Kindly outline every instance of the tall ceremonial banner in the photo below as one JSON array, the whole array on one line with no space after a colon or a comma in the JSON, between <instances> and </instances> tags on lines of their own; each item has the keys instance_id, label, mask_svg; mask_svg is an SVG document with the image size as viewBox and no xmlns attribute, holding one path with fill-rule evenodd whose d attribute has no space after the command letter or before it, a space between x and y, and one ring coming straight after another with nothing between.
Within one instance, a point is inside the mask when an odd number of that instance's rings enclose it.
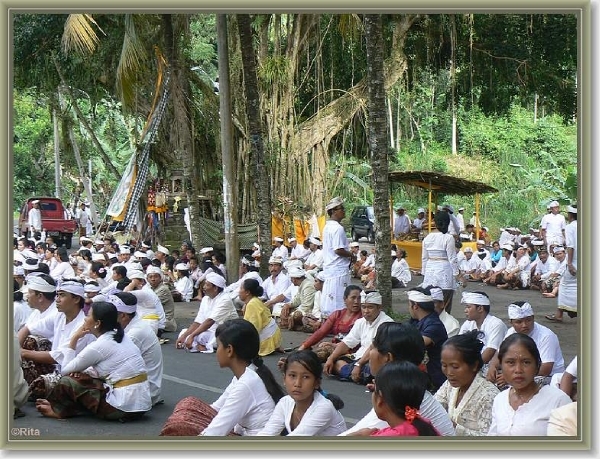
<instances>
[{"instance_id":1,"label":"tall ceremonial banner","mask_svg":"<svg viewBox=\"0 0 600 459\"><path fill-rule=\"evenodd\" d=\"M136 170L136 166L135 155L132 155L124 173L107 209L106 214L112 217L113 220L123 222L127 208L126 204L129 202L132 190L132 186L135 181L137 175Z\"/></svg>"}]
</instances>

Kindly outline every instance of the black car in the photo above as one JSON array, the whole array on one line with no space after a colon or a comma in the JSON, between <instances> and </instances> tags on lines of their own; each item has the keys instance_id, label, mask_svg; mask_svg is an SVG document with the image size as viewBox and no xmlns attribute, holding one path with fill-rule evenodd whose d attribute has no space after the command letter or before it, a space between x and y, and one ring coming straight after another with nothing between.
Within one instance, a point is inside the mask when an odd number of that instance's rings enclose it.
<instances>
[{"instance_id":1,"label":"black car","mask_svg":"<svg viewBox=\"0 0 600 459\"><path fill-rule=\"evenodd\" d=\"M354 241L358 241L362 237L366 237L370 243L374 243L375 238L374 233L375 216L373 206L356 206L353 210L350 220L351 230L351 236Z\"/></svg>"}]
</instances>

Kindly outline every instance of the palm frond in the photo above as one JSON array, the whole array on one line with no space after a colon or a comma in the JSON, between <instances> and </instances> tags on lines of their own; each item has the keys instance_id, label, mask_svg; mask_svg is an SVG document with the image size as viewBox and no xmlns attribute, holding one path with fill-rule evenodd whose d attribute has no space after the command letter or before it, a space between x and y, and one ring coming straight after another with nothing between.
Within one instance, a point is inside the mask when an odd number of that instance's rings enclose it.
<instances>
[{"instance_id":1,"label":"palm frond","mask_svg":"<svg viewBox=\"0 0 600 459\"><path fill-rule=\"evenodd\" d=\"M125 31L119 64L118 63L116 83L118 91L120 92L122 101L125 107L130 106L134 98L134 86L136 75L141 67L141 62L143 61L145 52L144 47L137 34L133 16L129 14L125 16Z\"/></svg>"},{"instance_id":2,"label":"palm frond","mask_svg":"<svg viewBox=\"0 0 600 459\"><path fill-rule=\"evenodd\" d=\"M65 23L62 39L62 49L64 53L68 53L73 50L81 54L92 54L95 50L99 42L99 38L94 30L93 24L104 34L102 30L95 21L91 15L87 14L70 14Z\"/></svg>"}]
</instances>

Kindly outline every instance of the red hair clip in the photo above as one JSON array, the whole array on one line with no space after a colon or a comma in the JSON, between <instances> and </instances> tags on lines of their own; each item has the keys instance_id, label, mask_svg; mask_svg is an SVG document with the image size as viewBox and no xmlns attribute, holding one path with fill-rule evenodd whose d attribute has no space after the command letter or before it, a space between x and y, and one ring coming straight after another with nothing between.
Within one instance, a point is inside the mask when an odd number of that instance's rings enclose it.
<instances>
[{"instance_id":1,"label":"red hair clip","mask_svg":"<svg viewBox=\"0 0 600 459\"><path fill-rule=\"evenodd\" d=\"M405 419L409 422L411 422L420 414L418 410L409 406L405 406Z\"/></svg>"}]
</instances>

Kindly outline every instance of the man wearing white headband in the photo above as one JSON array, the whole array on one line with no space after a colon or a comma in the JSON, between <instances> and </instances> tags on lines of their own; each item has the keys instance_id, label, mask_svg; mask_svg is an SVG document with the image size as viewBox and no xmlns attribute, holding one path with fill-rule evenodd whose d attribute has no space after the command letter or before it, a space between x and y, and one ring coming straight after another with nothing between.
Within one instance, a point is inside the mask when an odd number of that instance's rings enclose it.
<instances>
[{"instance_id":1,"label":"man wearing white headband","mask_svg":"<svg viewBox=\"0 0 600 459\"><path fill-rule=\"evenodd\" d=\"M42 364L62 364L64 355L62 349L68 347L72 336L84 324L85 316L83 310L85 294L83 284L76 280L65 279L56 287L56 303L57 313L43 318L34 323L24 326L18 333L19 342L22 347L28 335L37 335L48 338L52 336L52 347L50 351L35 351L22 349L21 354L23 360L28 360ZM87 335L78 341L75 351L79 353L87 344L96 339L91 335ZM43 388L45 383L38 386L35 381L29 382L38 389ZM36 391L36 395L45 395Z\"/></svg>"},{"instance_id":2,"label":"man wearing white headband","mask_svg":"<svg viewBox=\"0 0 600 459\"><path fill-rule=\"evenodd\" d=\"M128 285L122 291L132 293L137 299L136 309L138 317L149 325L153 331L159 338L160 344L168 343L168 339L162 338L162 334L166 331L176 331L176 325L172 326L170 330L165 330L168 324L167 315L164 308L161 297L157 294L150 281L146 282L146 279L150 277L149 273L155 273L160 270L158 278L161 285L162 283L162 272L158 267L148 266L146 275L141 271L134 270L130 273L132 277ZM167 299L173 299L167 287L168 296Z\"/></svg>"},{"instance_id":3,"label":"man wearing white headband","mask_svg":"<svg viewBox=\"0 0 600 459\"><path fill-rule=\"evenodd\" d=\"M289 256L288 248L284 244L284 239L280 237L276 237L273 239L274 245L272 252L272 256L276 257L280 257L285 264Z\"/></svg>"},{"instance_id":4,"label":"man wearing white headband","mask_svg":"<svg viewBox=\"0 0 600 459\"><path fill-rule=\"evenodd\" d=\"M458 334L460 328L460 324L456 318L450 314L445 310L443 295L443 291L441 288L434 286L428 286L426 287L431 293L431 297L434 303L435 311L442 322L446 330L448 337L449 338Z\"/></svg>"},{"instance_id":5,"label":"man wearing white headband","mask_svg":"<svg viewBox=\"0 0 600 459\"><path fill-rule=\"evenodd\" d=\"M327 204L326 209L329 218L326 223L323 230L323 271L326 279L323 288L321 303L321 309L324 319L335 310L344 309L343 294L346 286L350 284L350 265L353 255L349 250L345 229L340 223L345 216L345 209L343 200L339 197L335 197Z\"/></svg>"},{"instance_id":6,"label":"man wearing white headband","mask_svg":"<svg viewBox=\"0 0 600 459\"><path fill-rule=\"evenodd\" d=\"M535 342L540 353L542 364L537 374L536 379L543 384L548 384L554 374L565 372L564 360L557 335L550 329L534 321L534 312L532 307L528 302L522 301L517 301L508 305L508 316L512 326L507 332L504 339L514 333L522 333L531 337ZM501 387L505 384L502 374L498 374L499 364L498 355L496 354L490 363L488 372L487 379Z\"/></svg>"},{"instance_id":7,"label":"man wearing white headband","mask_svg":"<svg viewBox=\"0 0 600 459\"><path fill-rule=\"evenodd\" d=\"M262 286L263 286L264 292L266 298L265 305L270 308L273 316L277 317L279 316L284 303L291 300L291 296L286 296L286 293L292 284L288 276L282 272L283 268L283 262L281 258L272 256L269 260L268 269L269 267L270 276L265 279Z\"/></svg>"},{"instance_id":8,"label":"man wearing white headband","mask_svg":"<svg viewBox=\"0 0 600 459\"><path fill-rule=\"evenodd\" d=\"M546 244L550 253L551 251L550 244L552 240L557 240L561 246L564 242L565 237L566 221L564 215L561 214L559 204L557 201L552 201L549 205L550 209L550 213L543 215L540 225L541 232L540 235Z\"/></svg>"},{"instance_id":9,"label":"man wearing white headband","mask_svg":"<svg viewBox=\"0 0 600 459\"><path fill-rule=\"evenodd\" d=\"M182 330L176 342L176 348L181 349L185 349L191 352L201 352L210 353L214 352L216 341L215 334L216 328L227 320L239 318L239 315L229 295L224 292L226 284L225 279L217 273L211 273L207 275L206 280L203 285L204 295L200 304L197 315L190 327Z\"/></svg>"},{"instance_id":10,"label":"man wearing white headband","mask_svg":"<svg viewBox=\"0 0 600 459\"><path fill-rule=\"evenodd\" d=\"M229 294L236 307L240 312L244 305L244 304L239 298L239 290L244 281L251 278L257 280L261 288L263 284L263 280L260 276L259 272L259 266L257 266L256 261L249 254L242 257L240 264L240 276L239 280L227 286L224 291Z\"/></svg>"},{"instance_id":11,"label":"man wearing white headband","mask_svg":"<svg viewBox=\"0 0 600 459\"><path fill-rule=\"evenodd\" d=\"M307 275L304 269L300 267L291 267L288 272L291 282L297 287L297 291L290 302L285 303L282 308L280 316L280 326L285 327L292 331L296 330L302 326L302 320L304 316L311 313L314 305L315 290L313 278Z\"/></svg>"},{"instance_id":12,"label":"man wearing white headband","mask_svg":"<svg viewBox=\"0 0 600 459\"><path fill-rule=\"evenodd\" d=\"M540 290L543 296L547 298L556 298L558 294L560 281L567 269L567 261L565 248L561 246L557 246L553 248L553 254L552 259L549 263L548 273L540 286Z\"/></svg>"},{"instance_id":13,"label":"man wearing white headband","mask_svg":"<svg viewBox=\"0 0 600 459\"><path fill-rule=\"evenodd\" d=\"M118 321L123 328L125 333L139 349L145 364L151 395L152 404L153 406L163 401L161 397L161 392L163 369L163 358L159 340L151 326L137 314L137 299L131 293L125 292L121 292L113 295L109 295L107 301L113 304L116 308L118 312Z\"/></svg>"},{"instance_id":14,"label":"man wearing white headband","mask_svg":"<svg viewBox=\"0 0 600 459\"><path fill-rule=\"evenodd\" d=\"M489 362L496 354L506 334L508 328L502 320L490 313L491 302L487 294L479 291L473 292L463 291L461 302L464 306L464 311L466 318L460 329L459 334L464 334L472 330L478 330L483 332L483 347L481 353L484 364L482 368L482 374L486 376Z\"/></svg>"},{"instance_id":15,"label":"man wearing white headband","mask_svg":"<svg viewBox=\"0 0 600 459\"><path fill-rule=\"evenodd\" d=\"M341 381L352 381L364 385L371 381L372 377L368 363L371 346L374 337L380 324L394 321L383 310L381 293L375 291L367 293L364 300L361 304L362 317L357 319L347 335L339 342L325 363L323 369L324 373L328 375L337 375ZM350 351L360 345L357 351L353 355Z\"/></svg>"},{"instance_id":16,"label":"man wearing white headband","mask_svg":"<svg viewBox=\"0 0 600 459\"><path fill-rule=\"evenodd\" d=\"M577 206L567 206L567 217L569 222L566 227L565 231L566 247L566 267L560 279L558 290L558 306L555 314L547 315L546 319L555 322L562 322L564 311L571 318L577 317L578 303L577 280Z\"/></svg>"},{"instance_id":17,"label":"man wearing white headband","mask_svg":"<svg viewBox=\"0 0 600 459\"><path fill-rule=\"evenodd\" d=\"M149 316L146 320L158 320L157 328L158 328L157 334L160 336L163 332L174 332L177 328L177 324L175 320L175 304L169 287L163 282L164 278L163 272L160 267L153 266L149 266L146 270L146 279L148 283L143 289L151 289L157 296L161 305L164 316L164 323L158 308L158 319L153 316ZM138 312L143 319L145 314ZM138 299L138 310L139 308L139 297ZM147 314L152 314L150 310Z\"/></svg>"},{"instance_id":18,"label":"man wearing white headband","mask_svg":"<svg viewBox=\"0 0 600 459\"><path fill-rule=\"evenodd\" d=\"M289 241L291 247L291 251L290 255L289 260L301 260L303 264L311 252L309 248L303 244L299 244L296 238L290 238Z\"/></svg>"},{"instance_id":19,"label":"man wearing white headband","mask_svg":"<svg viewBox=\"0 0 600 459\"><path fill-rule=\"evenodd\" d=\"M443 384L446 378L441 369L441 351L443 343L448 339L446 328L435 311L435 305L430 290L421 288L414 288L407 291L408 303L408 307L411 318L409 322L418 329L423 337L428 357L427 370L436 391Z\"/></svg>"},{"instance_id":20,"label":"man wearing white headband","mask_svg":"<svg viewBox=\"0 0 600 459\"><path fill-rule=\"evenodd\" d=\"M87 317L90 308L93 301L93 298L99 294L101 289L100 285L95 281L88 281L84 286L85 299L84 312Z\"/></svg>"},{"instance_id":21,"label":"man wearing white headband","mask_svg":"<svg viewBox=\"0 0 600 459\"><path fill-rule=\"evenodd\" d=\"M56 282L47 274L37 273L33 273L26 276L24 286L27 293L24 297L32 311L24 325L29 325L36 322L43 317L57 313L55 302L56 294ZM53 341L51 336L48 341Z\"/></svg>"},{"instance_id":22,"label":"man wearing white headband","mask_svg":"<svg viewBox=\"0 0 600 459\"><path fill-rule=\"evenodd\" d=\"M314 237L309 237L309 253L304 264L304 269L310 274L314 276L318 272L322 270L324 261L323 256L323 252L321 249L322 244L320 240Z\"/></svg>"}]
</instances>

